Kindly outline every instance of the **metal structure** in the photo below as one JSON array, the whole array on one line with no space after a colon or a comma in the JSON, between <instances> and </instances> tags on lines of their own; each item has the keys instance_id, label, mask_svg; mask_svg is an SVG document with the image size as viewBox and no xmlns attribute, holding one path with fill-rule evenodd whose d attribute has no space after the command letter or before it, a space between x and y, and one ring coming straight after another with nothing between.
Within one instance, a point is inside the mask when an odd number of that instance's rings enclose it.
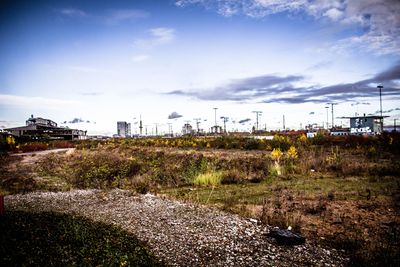
<instances>
[{"instance_id":1,"label":"metal structure","mask_svg":"<svg viewBox=\"0 0 400 267\"><path fill-rule=\"evenodd\" d=\"M219 118L223 119L224 127L224 133L226 133L226 122L230 119L227 117L223 116Z\"/></svg>"},{"instance_id":2,"label":"metal structure","mask_svg":"<svg viewBox=\"0 0 400 267\"><path fill-rule=\"evenodd\" d=\"M251 112L256 113L256 131L260 130L259 129L259 117L262 113L262 111L253 111Z\"/></svg>"},{"instance_id":3,"label":"metal structure","mask_svg":"<svg viewBox=\"0 0 400 267\"><path fill-rule=\"evenodd\" d=\"M382 113L382 91L383 87L384 86L380 85L376 87L379 89L380 101L380 114L381 118L383 116Z\"/></svg>"},{"instance_id":4,"label":"metal structure","mask_svg":"<svg viewBox=\"0 0 400 267\"><path fill-rule=\"evenodd\" d=\"M201 132L200 131L200 130L199 126L201 122L201 118L195 118L192 120L196 121L196 125L197 133Z\"/></svg>"},{"instance_id":5,"label":"metal structure","mask_svg":"<svg viewBox=\"0 0 400 267\"><path fill-rule=\"evenodd\" d=\"M143 127L141 115L140 116L139 128L140 130L140 136L142 136L142 133ZM147 136L147 133L146 134Z\"/></svg>"}]
</instances>

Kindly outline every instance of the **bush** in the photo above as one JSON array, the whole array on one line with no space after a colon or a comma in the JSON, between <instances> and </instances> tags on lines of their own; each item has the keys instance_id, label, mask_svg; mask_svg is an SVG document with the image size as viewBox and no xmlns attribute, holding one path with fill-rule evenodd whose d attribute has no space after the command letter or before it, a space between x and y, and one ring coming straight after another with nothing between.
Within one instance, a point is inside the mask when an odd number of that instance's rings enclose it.
<instances>
[{"instance_id":1,"label":"bush","mask_svg":"<svg viewBox=\"0 0 400 267\"><path fill-rule=\"evenodd\" d=\"M16 145L18 146L16 148L21 151L25 153L27 152L31 152L38 151L47 150L48 148L48 144L44 143L27 143L25 144Z\"/></svg>"},{"instance_id":2,"label":"bush","mask_svg":"<svg viewBox=\"0 0 400 267\"><path fill-rule=\"evenodd\" d=\"M221 184L236 184L241 183L245 180L244 175L237 170L229 170L222 173Z\"/></svg>"},{"instance_id":3,"label":"bush","mask_svg":"<svg viewBox=\"0 0 400 267\"><path fill-rule=\"evenodd\" d=\"M139 173L141 167L134 158L126 159L121 158L118 154L103 152L96 152L94 153L83 153L72 156L75 157L68 167L67 178L70 183L79 188L92 187L97 188L118 187L123 180L127 178L132 177Z\"/></svg>"}]
</instances>

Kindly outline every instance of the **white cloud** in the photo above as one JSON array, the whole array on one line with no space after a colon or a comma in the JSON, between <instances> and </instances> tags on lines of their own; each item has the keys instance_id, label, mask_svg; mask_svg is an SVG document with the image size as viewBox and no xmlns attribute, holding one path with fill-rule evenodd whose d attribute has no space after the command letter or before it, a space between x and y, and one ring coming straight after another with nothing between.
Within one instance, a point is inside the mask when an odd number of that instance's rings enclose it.
<instances>
[{"instance_id":1,"label":"white cloud","mask_svg":"<svg viewBox=\"0 0 400 267\"><path fill-rule=\"evenodd\" d=\"M238 14L243 14L252 17L263 17L272 14L285 12L294 13L302 11L318 19L325 17L332 21L332 22L363 27L364 33L348 38L343 39L339 41L339 47L356 48L360 47L378 54L400 54L400 0L349 0L345 1L341 0L295 0L291 1L283 0L221 0L217 1L203 0L178 0L175 5L182 7L195 4L203 6L208 9L214 9L218 13L224 16L230 16Z\"/></svg>"},{"instance_id":2,"label":"white cloud","mask_svg":"<svg viewBox=\"0 0 400 267\"><path fill-rule=\"evenodd\" d=\"M134 47L142 49L150 49L156 46L163 45L171 43L175 40L175 30L172 28L158 27L160 28L154 28L147 30L151 37L144 39L139 39L134 42Z\"/></svg>"},{"instance_id":3,"label":"white cloud","mask_svg":"<svg viewBox=\"0 0 400 267\"><path fill-rule=\"evenodd\" d=\"M141 62L146 61L149 57L149 55L142 54L140 55L136 55L132 57L132 60L135 62Z\"/></svg>"},{"instance_id":4,"label":"white cloud","mask_svg":"<svg viewBox=\"0 0 400 267\"><path fill-rule=\"evenodd\" d=\"M44 107L49 108L72 107L76 107L76 105L81 105L81 102L77 101L65 100L49 98L39 97L35 97L21 96L4 94L0 94L0 105L5 106L19 106L27 108L33 108Z\"/></svg>"},{"instance_id":5,"label":"white cloud","mask_svg":"<svg viewBox=\"0 0 400 267\"><path fill-rule=\"evenodd\" d=\"M66 17L86 19L95 22L110 25L117 25L124 22L128 21L132 21L137 19L146 18L149 16L149 13L143 10L137 9L119 9L109 10L101 14L91 14L79 9L71 8L60 9L55 11Z\"/></svg>"},{"instance_id":6,"label":"white cloud","mask_svg":"<svg viewBox=\"0 0 400 267\"><path fill-rule=\"evenodd\" d=\"M108 24L118 24L125 21L133 20L143 18L149 17L149 13L146 12L142 10L130 9L126 9L124 10L112 10L109 15L104 18L105 22Z\"/></svg>"},{"instance_id":7,"label":"white cloud","mask_svg":"<svg viewBox=\"0 0 400 267\"><path fill-rule=\"evenodd\" d=\"M343 11L341 11L335 8L332 8L328 10L324 13L324 17L325 16L329 17L332 21L337 21L342 18L343 14Z\"/></svg>"},{"instance_id":8,"label":"white cloud","mask_svg":"<svg viewBox=\"0 0 400 267\"><path fill-rule=\"evenodd\" d=\"M95 68L86 66L82 66L76 65L78 66L66 66L64 67L70 70L83 73L89 73L106 74L110 74L114 73L112 71Z\"/></svg>"},{"instance_id":9,"label":"white cloud","mask_svg":"<svg viewBox=\"0 0 400 267\"><path fill-rule=\"evenodd\" d=\"M68 8L64 8L64 9L59 10L60 13L66 16L73 17L85 17L89 15L85 12L79 9Z\"/></svg>"}]
</instances>

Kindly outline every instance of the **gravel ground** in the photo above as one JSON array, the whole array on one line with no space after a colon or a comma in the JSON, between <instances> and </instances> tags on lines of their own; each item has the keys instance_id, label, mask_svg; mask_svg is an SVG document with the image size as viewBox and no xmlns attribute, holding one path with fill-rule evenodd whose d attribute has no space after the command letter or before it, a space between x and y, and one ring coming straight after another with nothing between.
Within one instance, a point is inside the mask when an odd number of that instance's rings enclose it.
<instances>
[{"instance_id":1,"label":"gravel ground","mask_svg":"<svg viewBox=\"0 0 400 267\"><path fill-rule=\"evenodd\" d=\"M118 225L135 235L141 240L147 242L150 248L156 256L173 266L344 266L348 261L342 253L333 249L326 249L314 244L307 244L290 247L275 244L273 239L266 236L270 228L252 221L227 213L212 208L163 199L149 194L145 195L138 195L122 190L103 191L99 190L72 190L74 191L56 193L48 192L38 192L21 195L10 195L5 197L6 210L20 210L36 212L45 211L55 211L88 217L93 220Z\"/></svg>"}]
</instances>

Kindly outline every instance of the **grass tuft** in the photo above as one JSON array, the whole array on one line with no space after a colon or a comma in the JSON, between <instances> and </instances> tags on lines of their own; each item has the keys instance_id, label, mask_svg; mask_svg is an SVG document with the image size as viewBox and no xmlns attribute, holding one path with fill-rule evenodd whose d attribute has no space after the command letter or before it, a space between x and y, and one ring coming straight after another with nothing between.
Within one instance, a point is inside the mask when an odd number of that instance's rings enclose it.
<instances>
[{"instance_id":1,"label":"grass tuft","mask_svg":"<svg viewBox=\"0 0 400 267\"><path fill-rule=\"evenodd\" d=\"M221 184L222 176L223 176L222 172L206 172L208 173L203 173L196 176L193 182L195 184L193 185L206 186L210 185L212 186L216 186Z\"/></svg>"}]
</instances>

